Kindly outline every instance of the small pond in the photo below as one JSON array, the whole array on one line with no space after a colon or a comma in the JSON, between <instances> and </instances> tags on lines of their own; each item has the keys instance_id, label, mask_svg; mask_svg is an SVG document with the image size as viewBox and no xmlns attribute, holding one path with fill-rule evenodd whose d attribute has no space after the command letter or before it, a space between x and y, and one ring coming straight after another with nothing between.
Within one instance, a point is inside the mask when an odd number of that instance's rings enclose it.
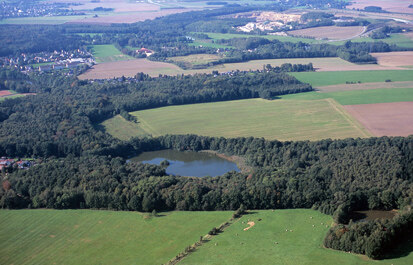
<instances>
[{"instance_id":1,"label":"small pond","mask_svg":"<svg viewBox=\"0 0 413 265\"><path fill-rule=\"evenodd\" d=\"M378 219L389 219L393 218L396 214L396 212L394 211L374 210L368 210L366 211L354 211L352 214L352 219L358 221L368 221Z\"/></svg>"},{"instance_id":2,"label":"small pond","mask_svg":"<svg viewBox=\"0 0 413 265\"><path fill-rule=\"evenodd\" d=\"M213 154L200 152L169 150L145 152L129 160L150 164L160 165L161 161L167 160L169 164L166 169L166 174L185 176L203 177L206 176L219 176L231 171L235 171L239 172L240 170L235 163L219 157Z\"/></svg>"}]
</instances>

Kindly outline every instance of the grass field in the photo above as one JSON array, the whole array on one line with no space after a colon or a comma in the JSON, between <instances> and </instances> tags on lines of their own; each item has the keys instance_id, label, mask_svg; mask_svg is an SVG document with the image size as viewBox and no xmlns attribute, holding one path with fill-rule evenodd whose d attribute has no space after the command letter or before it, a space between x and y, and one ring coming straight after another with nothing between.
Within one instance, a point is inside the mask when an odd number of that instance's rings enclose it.
<instances>
[{"instance_id":1,"label":"grass field","mask_svg":"<svg viewBox=\"0 0 413 265\"><path fill-rule=\"evenodd\" d=\"M181 56L180 56L168 58L168 61L175 63L180 63L184 64L188 67L192 67L193 66L207 64L211 62L219 60L221 58L219 55L213 54L191 54L193 55Z\"/></svg>"},{"instance_id":2,"label":"grass field","mask_svg":"<svg viewBox=\"0 0 413 265\"><path fill-rule=\"evenodd\" d=\"M333 99L342 105L349 105L370 104L381 103L404 102L413 101L413 87L411 88L391 88L360 90L346 91L321 93L317 92L311 92L295 94L281 96L282 99L291 100L317 100L331 98Z\"/></svg>"},{"instance_id":3,"label":"grass field","mask_svg":"<svg viewBox=\"0 0 413 265\"><path fill-rule=\"evenodd\" d=\"M119 115L116 116L103 122L101 125L104 126L106 132L117 137L119 139L124 140L128 140L133 136L141 136L146 134L146 132L138 126L137 125L136 123L130 122L126 120L122 117Z\"/></svg>"},{"instance_id":4,"label":"grass field","mask_svg":"<svg viewBox=\"0 0 413 265\"><path fill-rule=\"evenodd\" d=\"M367 257L323 248L322 243L327 231L332 223L332 218L317 211L301 209L294 210L256 211L252 214L246 215L229 227L221 234L217 236L184 259L178 264L224 264L228 265L235 264L239 265L262 264L312 264L316 265L325 264L413 264L413 253L400 258L380 261L370 261ZM242 230L247 227L248 219L255 222L254 226L246 231Z\"/></svg>"},{"instance_id":5,"label":"grass field","mask_svg":"<svg viewBox=\"0 0 413 265\"><path fill-rule=\"evenodd\" d=\"M151 135L156 136L168 134L186 134L190 133L209 136L238 137L263 137L267 139L290 140L316 140L328 138L366 137L370 135L333 100L329 99L314 100L310 101L278 100L249 99L245 100L174 106L146 110L130 113L138 118L139 123L136 124L114 118L107 121L103 124L108 132L114 136L124 139L134 136ZM139 127L133 130L131 126ZM117 128L127 128L121 131Z\"/></svg>"},{"instance_id":6,"label":"grass field","mask_svg":"<svg viewBox=\"0 0 413 265\"><path fill-rule=\"evenodd\" d=\"M134 58L123 54L113 45L92 45L91 47L93 55L98 63L109 62L119 61L128 60L134 59Z\"/></svg>"},{"instance_id":7,"label":"grass field","mask_svg":"<svg viewBox=\"0 0 413 265\"><path fill-rule=\"evenodd\" d=\"M123 212L79 210L0 210L0 264L140 264L163 264L198 240L201 235L205 235L212 227L217 226L231 218L232 212L173 212L165 213L160 217L145 219L141 213L133 212Z\"/></svg>"},{"instance_id":8,"label":"grass field","mask_svg":"<svg viewBox=\"0 0 413 265\"><path fill-rule=\"evenodd\" d=\"M340 84L344 84L347 82L357 82L359 81L363 83L374 82L384 82L388 79L392 81L413 81L413 70L376 70L372 71L347 71L325 72L306 72L290 73L298 79L303 82L308 83L315 87L333 85Z\"/></svg>"}]
</instances>

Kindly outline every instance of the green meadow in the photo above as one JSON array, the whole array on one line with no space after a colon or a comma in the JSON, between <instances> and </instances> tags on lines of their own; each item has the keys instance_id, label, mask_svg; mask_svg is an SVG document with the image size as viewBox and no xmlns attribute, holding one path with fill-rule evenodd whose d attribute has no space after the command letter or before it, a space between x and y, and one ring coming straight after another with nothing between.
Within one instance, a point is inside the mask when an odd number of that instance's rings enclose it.
<instances>
[{"instance_id":1,"label":"green meadow","mask_svg":"<svg viewBox=\"0 0 413 265\"><path fill-rule=\"evenodd\" d=\"M134 112L130 113L138 118L138 123L128 122L120 117L116 117L106 121L102 124L106 131L114 136L125 140L131 137L148 135L157 136L168 134L195 134L208 136L239 137L263 137L267 139L290 140L316 140L329 138L366 137L370 136L338 103L331 99L309 100L280 100L249 99L241 100L165 107Z\"/></svg>"},{"instance_id":2,"label":"green meadow","mask_svg":"<svg viewBox=\"0 0 413 265\"><path fill-rule=\"evenodd\" d=\"M354 90L350 91L330 92L325 93L313 92L301 93L281 96L282 99L291 100L317 100L331 98L333 99L342 105L351 105L366 104L385 103L398 102L413 101L413 88L386 88L382 89Z\"/></svg>"},{"instance_id":3,"label":"green meadow","mask_svg":"<svg viewBox=\"0 0 413 265\"><path fill-rule=\"evenodd\" d=\"M92 53L95 58L97 63L110 62L127 60L131 59L135 59L134 58L127 55L122 54L114 45L93 45L89 47L91 47Z\"/></svg>"},{"instance_id":4,"label":"green meadow","mask_svg":"<svg viewBox=\"0 0 413 265\"><path fill-rule=\"evenodd\" d=\"M251 214L245 215L239 220L209 242L205 244L182 260L179 264L188 265L206 264L245 265L289 264L293 265L298 264L355 264L413 264L413 252L400 258L378 261L369 260L366 256L358 255L324 248L322 244L327 231L332 224L332 218L317 211L306 209L295 209L293 210L275 210L255 211ZM247 226L248 219L256 224L248 230L244 231Z\"/></svg>"},{"instance_id":5,"label":"green meadow","mask_svg":"<svg viewBox=\"0 0 413 265\"><path fill-rule=\"evenodd\" d=\"M299 80L305 83L310 83L314 87L342 84L346 84L346 82L359 82L363 83L376 82L385 82L386 80L397 81L413 81L413 70L374 70L372 71L342 71L320 72L303 72L289 73Z\"/></svg>"},{"instance_id":6,"label":"green meadow","mask_svg":"<svg viewBox=\"0 0 413 265\"><path fill-rule=\"evenodd\" d=\"M161 213L159 217L145 218L145 214L136 212L125 212L82 210L0 210L0 264L132 264L163 264L181 252L188 246L199 240L200 235L206 235L210 229L230 219L232 212L171 212Z\"/></svg>"},{"instance_id":7,"label":"green meadow","mask_svg":"<svg viewBox=\"0 0 413 265\"><path fill-rule=\"evenodd\" d=\"M208 35L210 39L217 40L222 39L243 38L248 38L252 37L265 38L271 40L276 40L296 43L294 42L315 43L320 42L314 39L297 37L286 36L268 35L260 35L242 34L222 33L210 33L202 32Z\"/></svg>"}]
</instances>

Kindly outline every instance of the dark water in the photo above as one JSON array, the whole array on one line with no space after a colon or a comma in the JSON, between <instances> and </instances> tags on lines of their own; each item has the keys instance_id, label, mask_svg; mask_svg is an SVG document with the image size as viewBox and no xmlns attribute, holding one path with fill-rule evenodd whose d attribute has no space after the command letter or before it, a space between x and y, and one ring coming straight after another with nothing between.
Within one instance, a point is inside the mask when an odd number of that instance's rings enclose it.
<instances>
[{"instance_id":1,"label":"dark water","mask_svg":"<svg viewBox=\"0 0 413 265\"><path fill-rule=\"evenodd\" d=\"M173 150L160 150L162 151L145 152L131 159L132 161L136 161L144 163L160 165L161 161L168 160L170 164L166 169L166 173L174 175L202 177L207 176L219 176L231 171L240 171L236 164L232 162L219 157L213 154L195 152L185 151L185 152Z\"/></svg>"},{"instance_id":2,"label":"dark water","mask_svg":"<svg viewBox=\"0 0 413 265\"><path fill-rule=\"evenodd\" d=\"M356 211L351 214L353 214L353 218L354 220L367 221L378 219L390 219L394 217L396 213L397 212L392 211L376 210L370 210L366 211Z\"/></svg>"}]
</instances>

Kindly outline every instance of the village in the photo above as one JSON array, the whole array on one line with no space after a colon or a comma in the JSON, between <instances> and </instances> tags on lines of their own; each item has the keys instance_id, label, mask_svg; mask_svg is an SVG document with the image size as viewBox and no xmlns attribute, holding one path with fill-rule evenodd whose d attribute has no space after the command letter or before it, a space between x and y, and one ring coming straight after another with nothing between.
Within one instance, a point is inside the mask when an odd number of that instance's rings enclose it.
<instances>
[{"instance_id":1,"label":"village","mask_svg":"<svg viewBox=\"0 0 413 265\"><path fill-rule=\"evenodd\" d=\"M0 4L0 20L8 18L25 17L36 17L47 16L80 15L85 15L85 13L77 11L69 10L69 6L77 5L79 4L73 3L70 4L66 3L51 3L43 4L36 1L22 1L17 5L14 3L9 3L6 1L2 1Z\"/></svg>"},{"instance_id":2,"label":"village","mask_svg":"<svg viewBox=\"0 0 413 265\"><path fill-rule=\"evenodd\" d=\"M32 158L28 159L18 159L3 157L1 157L0 160L0 171L3 172L8 169L28 169L33 166L36 165L35 159Z\"/></svg>"}]
</instances>

